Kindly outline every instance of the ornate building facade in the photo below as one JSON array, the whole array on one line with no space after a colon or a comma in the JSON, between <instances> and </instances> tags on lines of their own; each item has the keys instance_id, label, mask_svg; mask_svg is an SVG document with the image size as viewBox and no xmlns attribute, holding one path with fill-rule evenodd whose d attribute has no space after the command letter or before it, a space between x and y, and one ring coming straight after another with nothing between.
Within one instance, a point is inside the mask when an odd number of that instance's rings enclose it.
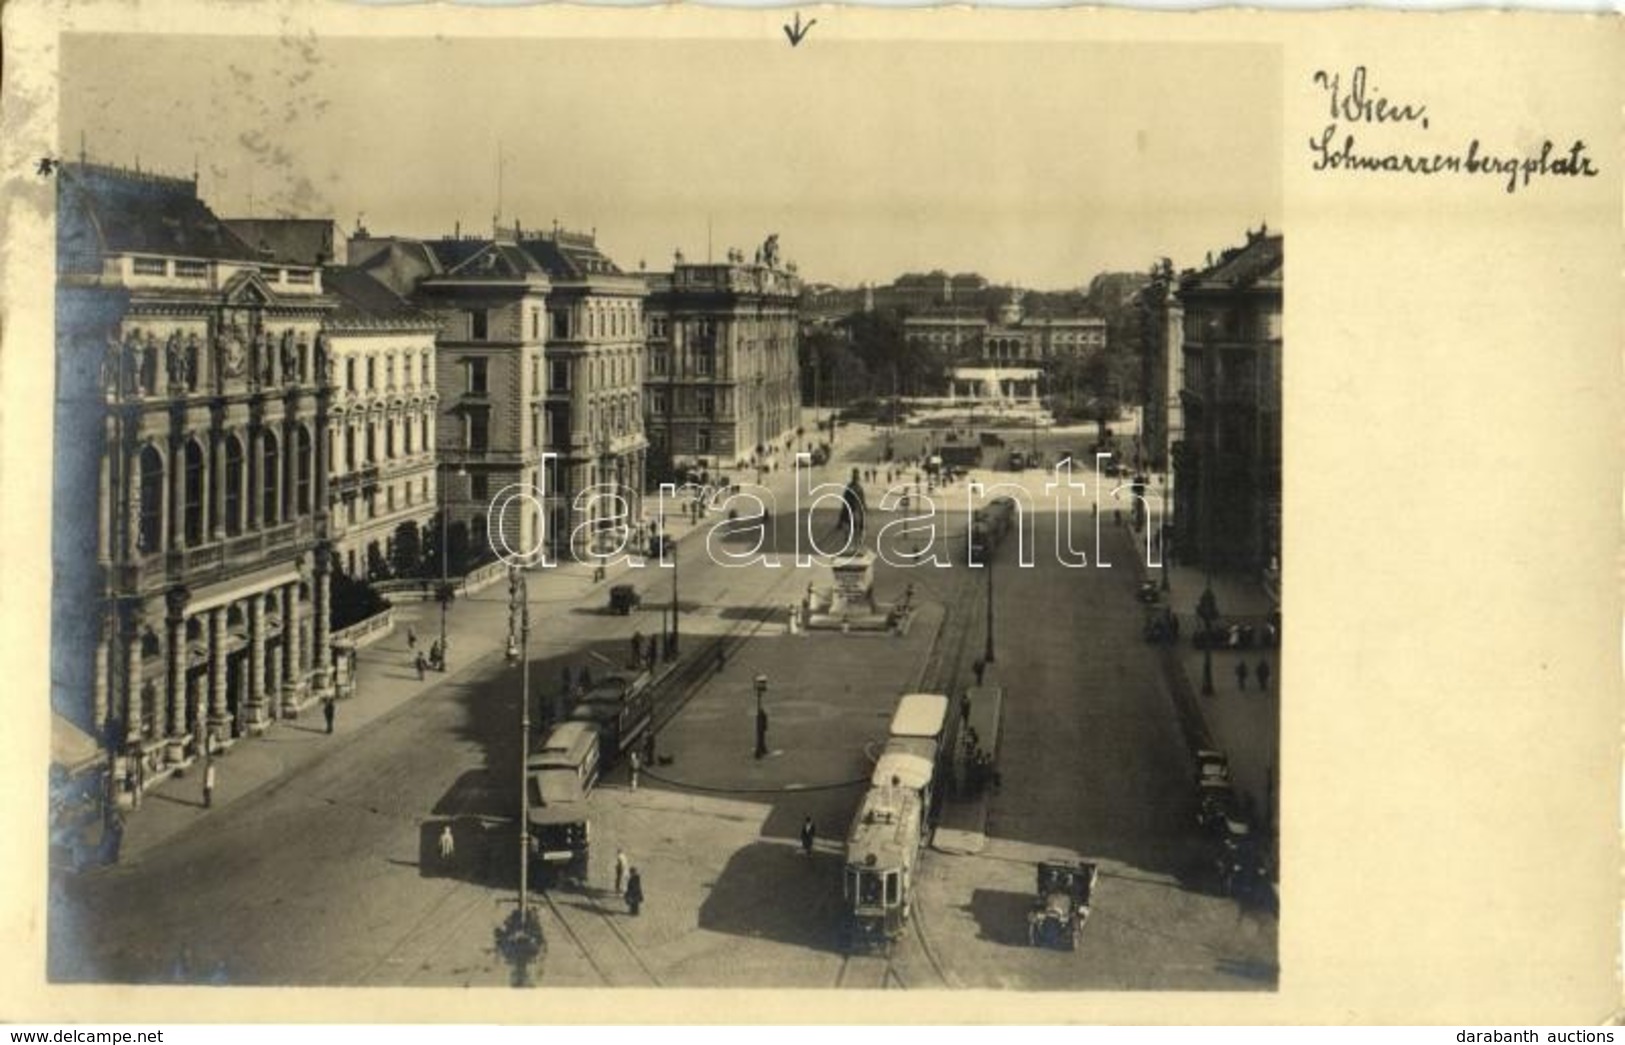
<instances>
[{"instance_id":1,"label":"ornate building facade","mask_svg":"<svg viewBox=\"0 0 1625 1045\"><path fill-rule=\"evenodd\" d=\"M801 283L792 266L779 263L776 235L765 242L753 264L736 251L722 264L687 263L678 253L672 272L648 275L648 358L645 387L648 438L675 462L728 468L748 460L799 427L800 417L798 317Z\"/></svg>"},{"instance_id":2,"label":"ornate building facade","mask_svg":"<svg viewBox=\"0 0 1625 1045\"><path fill-rule=\"evenodd\" d=\"M194 758L212 741L224 744L298 708L330 685L327 456L329 355L320 329L333 308L318 267L271 262L232 233L198 197L195 182L81 163L62 165L58 175L58 262L53 540L53 707L106 744L117 764L142 761L141 781Z\"/></svg>"}]
</instances>

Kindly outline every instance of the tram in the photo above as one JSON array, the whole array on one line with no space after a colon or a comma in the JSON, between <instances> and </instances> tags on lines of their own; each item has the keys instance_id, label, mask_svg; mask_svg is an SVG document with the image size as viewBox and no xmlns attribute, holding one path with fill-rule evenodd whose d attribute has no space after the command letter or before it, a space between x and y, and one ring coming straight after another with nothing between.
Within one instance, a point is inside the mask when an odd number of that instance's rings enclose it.
<instances>
[{"instance_id":1,"label":"tram","mask_svg":"<svg viewBox=\"0 0 1625 1045\"><path fill-rule=\"evenodd\" d=\"M941 755L949 705L948 697L940 694L907 694L901 698L890 725L889 736L876 762L871 781L872 786L906 786L920 794L925 817L921 824L925 832L934 809L934 788L937 762Z\"/></svg>"},{"instance_id":2,"label":"tram","mask_svg":"<svg viewBox=\"0 0 1625 1045\"><path fill-rule=\"evenodd\" d=\"M570 715L570 721L589 724L599 734L604 760L612 761L625 752L651 727L653 706L650 672L645 671L612 671L582 697Z\"/></svg>"},{"instance_id":3,"label":"tram","mask_svg":"<svg viewBox=\"0 0 1625 1045\"><path fill-rule=\"evenodd\" d=\"M588 800L600 772L600 746L598 733L588 722L565 722L551 731L542 745L527 761L528 819L532 873L540 872L539 879L561 877L584 883L587 879L590 843L590 812Z\"/></svg>"},{"instance_id":4,"label":"tram","mask_svg":"<svg viewBox=\"0 0 1625 1045\"><path fill-rule=\"evenodd\" d=\"M914 875L922 852L924 813L920 793L909 786L886 786L870 787L860 803L849 831L843 881L844 917L840 935L845 950L888 950L905 928L912 901Z\"/></svg>"}]
</instances>

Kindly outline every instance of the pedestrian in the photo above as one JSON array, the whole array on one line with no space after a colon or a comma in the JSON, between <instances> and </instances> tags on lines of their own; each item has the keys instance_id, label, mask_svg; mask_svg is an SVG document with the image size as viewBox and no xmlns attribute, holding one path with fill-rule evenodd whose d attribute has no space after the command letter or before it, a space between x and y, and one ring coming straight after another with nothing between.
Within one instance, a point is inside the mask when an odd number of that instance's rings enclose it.
<instances>
[{"instance_id":1,"label":"pedestrian","mask_svg":"<svg viewBox=\"0 0 1625 1045\"><path fill-rule=\"evenodd\" d=\"M978 658L973 662L973 672L977 686L980 687L983 683L986 666L984 659Z\"/></svg>"},{"instance_id":2,"label":"pedestrian","mask_svg":"<svg viewBox=\"0 0 1625 1045\"><path fill-rule=\"evenodd\" d=\"M800 833L801 844L805 855L810 858L812 854L816 837L816 826L810 815L805 817Z\"/></svg>"},{"instance_id":3,"label":"pedestrian","mask_svg":"<svg viewBox=\"0 0 1625 1045\"><path fill-rule=\"evenodd\" d=\"M455 841L451 824L447 822L443 827L438 840L438 848L441 862L449 862L455 855Z\"/></svg>"},{"instance_id":4,"label":"pedestrian","mask_svg":"<svg viewBox=\"0 0 1625 1045\"><path fill-rule=\"evenodd\" d=\"M639 773L641 766L641 755L636 749L630 753L629 761L630 790L636 793L638 786Z\"/></svg>"},{"instance_id":5,"label":"pedestrian","mask_svg":"<svg viewBox=\"0 0 1625 1045\"><path fill-rule=\"evenodd\" d=\"M1248 672L1247 664L1243 659L1236 663L1235 672L1239 690L1245 691Z\"/></svg>"},{"instance_id":6,"label":"pedestrian","mask_svg":"<svg viewBox=\"0 0 1625 1045\"><path fill-rule=\"evenodd\" d=\"M417 645L417 638L414 626L408 625L407 632L407 640L409 649L415 650Z\"/></svg>"},{"instance_id":7,"label":"pedestrian","mask_svg":"<svg viewBox=\"0 0 1625 1045\"><path fill-rule=\"evenodd\" d=\"M644 896L640 874L636 868L631 868L626 879L625 898L631 916L637 916L644 900Z\"/></svg>"},{"instance_id":8,"label":"pedestrian","mask_svg":"<svg viewBox=\"0 0 1625 1045\"><path fill-rule=\"evenodd\" d=\"M766 739L768 728L768 717L765 709L758 709L756 719L756 739L755 758L762 759L767 753Z\"/></svg>"},{"instance_id":9,"label":"pedestrian","mask_svg":"<svg viewBox=\"0 0 1625 1045\"><path fill-rule=\"evenodd\" d=\"M635 630L630 639L630 647L631 665L634 669L641 666L642 653L644 646L641 630Z\"/></svg>"},{"instance_id":10,"label":"pedestrian","mask_svg":"<svg viewBox=\"0 0 1625 1045\"><path fill-rule=\"evenodd\" d=\"M215 761L211 757L207 762L204 772L203 783L204 808L212 808L212 799L217 781Z\"/></svg>"},{"instance_id":11,"label":"pedestrian","mask_svg":"<svg viewBox=\"0 0 1625 1045\"><path fill-rule=\"evenodd\" d=\"M442 646L438 639L431 644L429 655L429 662L437 670L442 670L443 653Z\"/></svg>"},{"instance_id":12,"label":"pedestrian","mask_svg":"<svg viewBox=\"0 0 1625 1045\"><path fill-rule=\"evenodd\" d=\"M652 728L645 734L643 761L643 765L647 767L653 767L656 763L656 737Z\"/></svg>"},{"instance_id":13,"label":"pedestrian","mask_svg":"<svg viewBox=\"0 0 1625 1045\"><path fill-rule=\"evenodd\" d=\"M624 884L629 864L628 859L623 849L617 848L614 864L615 878L615 891L618 896L623 893Z\"/></svg>"},{"instance_id":14,"label":"pedestrian","mask_svg":"<svg viewBox=\"0 0 1625 1045\"><path fill-rule=\"evenodd\" d=\"M422 681L426 678L427 660L422 650L417 650L415 657L415 664L418 680Z\"/></svg>"},{"instance_id":15,"label":"pedestrian","mask_svg":"<svg viewBox=\"0 0 1625 1045\"><path fill-rule=\"evenodd\" d=\"M336 714L336 699L330 696L323 701L323 710L326 726L326 733L330 735L333 734Z\"/></svg>"},{"instance_id":16,"label":"pedestrian","mask_svg":"<svg viewBox=\"0 0 1625 1045\"><path fill-rule=\"evenodd\" d=\"M1271 673L1270 665L1267 660L1260 660L1255 670L1255 673L1258 681L1259 689L1264 692L1268 692L1269 681Z\"/></svg>"},{"instance_id":17,"label":"pedestrian","mask_svg":"<svg viewBox=\"0 0 1625 1045\"><path fill-rule=\"evenodd\" d=\"M968 691L962 695L959 707L959 713L961 728L968 728L971 708L971 699Z\"/></svg>"}]
</instances>

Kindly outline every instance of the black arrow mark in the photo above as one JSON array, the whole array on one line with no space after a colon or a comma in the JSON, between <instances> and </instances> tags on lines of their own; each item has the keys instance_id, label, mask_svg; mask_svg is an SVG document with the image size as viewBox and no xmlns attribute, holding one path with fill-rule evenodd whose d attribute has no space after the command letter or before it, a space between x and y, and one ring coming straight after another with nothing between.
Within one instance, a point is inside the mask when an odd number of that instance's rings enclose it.
<instances>
[{"instance_id":1,"label":"black arrow mark","mask_svg":"<svg viewBox=\"0 0 1625 1045\"><path fill-rule=\"evenodd\" d=\"M782 27L792 46L798 46L804 37L817 22L817 19L812 19L803 27L800 20L799 11L795 16L794 26L786 25Z\"/></svg>"}]
</instances>

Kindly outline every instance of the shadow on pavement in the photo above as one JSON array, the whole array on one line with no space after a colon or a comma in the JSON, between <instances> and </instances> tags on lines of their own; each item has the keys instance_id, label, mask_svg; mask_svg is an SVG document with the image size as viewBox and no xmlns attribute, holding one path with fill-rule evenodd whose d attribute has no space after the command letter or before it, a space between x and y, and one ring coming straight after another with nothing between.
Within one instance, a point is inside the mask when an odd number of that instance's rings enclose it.
<instances>
[{"instance_id":1,"label":"shadow on pavement","mask_svg":"<svg viewBox=\"0 0 1625 1045\"><path fill-rule=\"evenodd\" d=\"M841 911L840 890L841 859L838 854L815 851L810 859L794 846L758 841L735 852L723 869L700 906L698 924L704 930L835 952Z\"/></svg>"},{"instance_id":2,"label":"shadow on pavement","mask_svg":"<svg viewBox=\"0 0 1625 1045\"><path fill-rule=\"evenodd\" d=\"M976 921L981 939L1008 946L1029 947L1027 918L1033 898L1026 894L997 890L977 888L972 891L970 902L964 908Z\"/></svg>"}]
</instances>

